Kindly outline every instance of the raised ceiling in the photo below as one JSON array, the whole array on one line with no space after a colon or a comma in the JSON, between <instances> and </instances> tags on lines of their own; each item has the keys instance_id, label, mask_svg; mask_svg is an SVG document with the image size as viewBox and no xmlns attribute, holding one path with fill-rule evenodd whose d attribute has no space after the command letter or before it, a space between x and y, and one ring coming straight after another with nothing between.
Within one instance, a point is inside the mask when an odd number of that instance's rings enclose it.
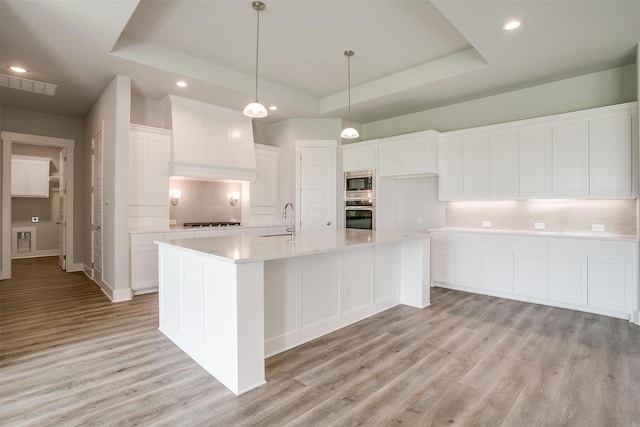
<instances>
[{"instance_id":1,"label":"raised ceiling","mask_svg":"<svg viewBox=\"0 0 640 427\"><path fill-rule=\"evenodd\" d=\"M636 62L636 47L640 40L640 1L563 1L339 0L266 0L267 9L261 12L259 99L267 105L278 105L278 110L261 121L272 122L291 117L345 117L347 104L345 49L356 51L352 61L352 116L355 121L365 123L455 102ZM60 86L54 98L2 87L1 104L51 113L84 117L116 74L131 77L134 94L157 100L170 93L240 110L254 97L255 13L248 0L121 1L0 0L0 56L4 74L13 74L6 66L20 63L30 71L23 77ZM501 30L501 24L514 16L524 21L523 27L512 34ZM176 80L186 80L188 88L177 88Z\"/></svg>"}]
</instances>

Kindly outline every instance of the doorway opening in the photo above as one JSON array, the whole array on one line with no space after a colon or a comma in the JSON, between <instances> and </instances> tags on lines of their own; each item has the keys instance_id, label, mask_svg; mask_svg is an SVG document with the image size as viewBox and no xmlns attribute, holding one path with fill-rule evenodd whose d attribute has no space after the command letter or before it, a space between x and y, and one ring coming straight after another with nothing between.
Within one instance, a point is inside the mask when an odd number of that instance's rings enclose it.
<instances>
[{"instance_id":1,"label":"doorway opening","mask_svg":"<svg viewBox=\"0 0 640 427\"><path fill-rule=\"evenodd\" d=\"M38 252L36 245L38 233L32 229L40 220L38 215L28 218L31 224L13 224L20 227L12 227L13 208L12 191L12 178L18 175L13 171L12 156L35 157L33 153L47 153L52 154L47 156L36 156L44 160L47 170L46 191L55 195L55 206L51 206L51 214L45 221L55 223L53 227L40 227L40 240L57 240L57 249L53 252L58 256L60 268L68 272L82 270L82 264L73 264L73 202L74 140L10 132L2 132L2 190L1 229L2 245L0 249L0 279L7 279L11 277L11 259L20 244L20 251L31 250L33 256L42 256L53 255L46 250ZM34 198L31 203L16 202L16 208L26 211L20 213L21 217L29 209L34 209ZM52 152L58 156L50 170L46 159L54 160ZM13 228L20 228L13 240ZM15 167L22 167L19 161ZM17 247L13 248L14 239ZM48 245L54 247L55 242Z\"/></svg>"}]
</instances>

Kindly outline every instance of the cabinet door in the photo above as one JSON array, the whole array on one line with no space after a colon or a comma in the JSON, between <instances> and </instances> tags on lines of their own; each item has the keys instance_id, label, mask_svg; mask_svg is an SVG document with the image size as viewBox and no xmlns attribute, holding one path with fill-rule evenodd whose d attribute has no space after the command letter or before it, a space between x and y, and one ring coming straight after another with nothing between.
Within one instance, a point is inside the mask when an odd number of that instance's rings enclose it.
<instances>
[{"instance_id":1,"label":"cabinet door","mask_svg":"<svg viewBox=\"0 0 640 427\"><path fill-rule=\"evenodd\" d=\"M250 183L250 202L253 214L272 214L276 213L278 201L279 154L277 151L265 150L256 148L257 181Z\"/></svg>"},{"instance_id":2,"label":"cabinet door","mask_svg":"<svg viewBox=\"0 0 640 427\"><path fill-rule=\"evenodd\" d=\"M581 255L551 253L549 256L549 299L553 301L581 305L587 305L587 256Z\"/></svg>"},{"instance_id":3,"label":"cabinet door","mask_svg":"<svg viewBox=\"0 0 640 427\"><path fill-rule=\"evenodd\" d=\"M431 260L432 277L434 282L437 282L449 284L455 284L455 261L456 263L455 248L452 246L442 246L434 245L432 249Z\"/></svg>"},{"instance_id":4,"label":"cabinet door","mask_svg":"<svg viewBox=\"0 0 640 427\"><path fill-rule=\"evenodd\" d=\"M152 135L148 135L147 144L146 172L148 185L147 188L147 204L155 206L168 206L169 185L168 174L168 165L170 138L169 135Z\"/></svg>"},{"instance_id":5,"label":"cabinet door","mask_svg":"<svg viewBox=\"0 0 640 427\"><path fill-rule=\"evenodd\" d=\"M457 246L456 251L455 276L457 285L466 287L477 288L481 288L482 284L482 249L479 247L475 247Z\"/></svg>"},{"instance_id":6,"label":"cabinet door","mask_svg":"<svg viewBox=\"0 0 640 427\"><path fill-rule=\"evenodd\" d=\"M551 196L551 177L552 155L552 134L550 126L537 127L521 129L518 133L518 185L520 198L543 198Z\"/></svg>"},{"instance_id":7,"label":"cabinet door","mask_svg":"<svg viewBox=\"0 0 640 427\"><path fill-rule=\"evenodd\" d=\"M378 149L379 151L379 175L383 177L386 176L397 176L403 173L403 158L402 143L398 141L381 141Z\"/></svg>"},{"instance_id":8,"label":"cabinet door","mask_svg":"<svg viewBox=\"0 0 640 427\"><path fill-rule=\"evenodd\" d=\"M27 195L27 161L20 159L12 159L11 168L11 196L22 196Z\"/></svg>"},{"instance_id":9,"label":"cabinet door","mask_svg":"<svg viewBox=\"0 0 640 427\"><path fill-rule=\"evenodd\" d=\"M482 264L482 285L483 289L509 294L513 294L514 283L513 272L513 251L506 249L485 248L483 251Z\"/></svg>"},{"instance_id":10,"label":"cabinet door","mask_svg":"<svg viewBox=\"0 0 640 427\"><path fill-rule=\"evenodd\" d=\"M514 294L520 296L538 298L547 298L547 288L548 266L547 254L542 252L516 251L514 254Z\"/></svg>"},{"instance_id":11,"label":"cabinet door","mask_svg":"<svg viewBox=\"0 0 640 427\"><path fill-rule=\"evenodd\" d=\"M378 169L378 144L370 144L357 148L359 170Z\"/></svg>"},{"instance_id":12,"label":"cabinet door","mask_svg":"<svg viewBox=\"0 0 640 427\"><path fill-rule=\"evenodd\" d=\"M516 199L518 196L518 133L515 131L503 132L490 135L489 146L489 188L491 197L497 199Z\"/></svg>"},{"instance_id":13,"label":"cabinet door","mask_svg":"<svg viewBox=\"0 0 640 427\"><path fill-rule=\"evenodd\" d=\"M481 199L489 199L489 137L486 133L485 135L475 135L464 137L464 164L463 169L464 191L464 200Z\"/></svg>"},{"instance_id":14,"label":"cabinet door","mask_svg":"<svg viewBox=\"0 0 640 427\"><path fill-rule=\"evenodd\" d=\"M463 199L463 186L464 182L463 177L464 172L463 167L464 144L461 138L453 138L439 141L439 198L444 201L457 200ZM382 162L382 152L380 152L381 160Z\"/></svg>"},{"instance_id":15,"label":"cabinet door","mask_svg":"<svg viewBox=\"0 0 640 427\"><path fill-rule=\"evenodd\" d=\"M589 148L588 121L581 120L553 125L552 148L552 195L558 197L583 197L589 194Z\"/></svg>"},{"instance_id":16,"label":"cabinet door","mask_svg":"<svg viewBox=\"0 0 640 427\"><path fill-rule=\"evenodd\" d=\"M631 312L631 304L633 284L632 277L633 266L630 259L598 256L589 256L588 261L588 305L592 307L597 308L629 313Z\"/></svg>"},{"instance_id":17,"label":"cabinet door","mask_svg":"<svg viewBox=\"0 0 640 427\"><path fill-rule=\"evenodd\" d=\"M608 115L594 118L589 121L590 167L590 196L615 197L628 197L632 195L632 153L631 149L632 121L632 115L628 112Z\"/></svg>"},{"instance_id":18,"label":"cabinet door","mask_svg":"<svg viewBox=\"0 0 640 427\"><path fill-rule=\"evenodd\" d=\"M421 135L408 138L402 141L403 173L407 175L427 173L437 173L437 169L432 166L433 161L431 155L429 140L426 135Z\"/></svg>"},{"instance_id":19,"label":"cabinet door","mask_svg":"<svg viewBox=\"0 0 640 427\"><path fill-rule=\"evenodd\" d=\"M129 146L129 205L142 205L146 204L148 196L147 192L148 178L146 171L147 155L146 156L147 144L146 136L137 132L131 132Z\"/></svg>"},{"instance_id":20,"label":"cabinet door","mask_svg":"<svg viewBox=\"0 0 640 427\"><path fill-rule=\"evenodd\" d=\"M359 161L359 156L360 152L359 147L342 146L341 150L342 156L342 170L343 172L360 170Z\"/></svg>"},{"instance_id":21,"label":"cabinet door","mask_svg":"<svg viewBox=\"0 0 640 427\"><path fill-rule=\"evenodd\" d=\"M49 161L34 161L27 163L27 195L35 197L49 197Z\"/></svg>"},{"instance_id":22,"label":"cabinet door","mask_svg":"<svg viewBox=\"0 0 640 427\"><path fill-rule=\"evenodd\" d=\"M131 287L133 291L158 289L158 249L156 244L151 245L137 246L131 247Z\"/></svg>"}]
</instances>

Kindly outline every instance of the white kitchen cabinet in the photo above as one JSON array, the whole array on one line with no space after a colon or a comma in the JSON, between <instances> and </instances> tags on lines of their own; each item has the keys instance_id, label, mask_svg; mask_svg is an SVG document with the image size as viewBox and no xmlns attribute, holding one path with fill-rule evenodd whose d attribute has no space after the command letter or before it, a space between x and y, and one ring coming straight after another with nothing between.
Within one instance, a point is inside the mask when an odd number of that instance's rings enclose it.
<instances>
[{"instance_id":1,"label":"white kitchen cabinet","mask_svg":"<svg viewBox=\"0 0 640 427\"><path fill-rule=\"evenodd\" d=\"M514 295L518 296L542 299L547 298L548 268L548 256L546 252L528 251L514 251Z\"/></svg>"},{"instance_id":2,"label":"white kitchen cabinet","mask_svg":"<svg viewBox=\"0 0 640 427\"><path fill-rule=\"evenodd\" d=\"M342 160L342 172L365 170L374 170L378 169L378 140L372 140L363 142L353 143L341 146Z\"/></svg>"},{"instance_id":3,"label":"white kitchen cabinet","mask_svg":"<svg viewBox=\"0 0 640 427\"><path fill-rule=\"evenodd\" d=\"M629 311L632 305L631 301L633 297L633 264L631 259L627 258L596 256L588 256L588 305L595 308L617 311Z\"/></svg>"},{"instance_id":4,"label":"white kitchen cabinet","mask_svg":"<svg viewBox=\"0 0 640 427\"><path fill-rule=\"evenodd\" d=\"M129 223L130 229L155 229L168 227L169 213L169 187L168 166L171 132L168 130L131 124L130 129L129 160Z\"/></svg>"},{"instance_id":5,"label":"white kitchen cabinet","mask_svg":"<svg viewBox=\"0 0 640 427\"><path fill-rule=\"evenodd\" d=\"M431 258L431 262L432 280L436 282L448 284L455 284L456 280L455 271L456 273L455 263L456 259L455 252L455 247L438 244L436 238L432 239Z\"/></svg>"},{"instance_id":6,"label":"white kitchen cabinet","mask_svg":"<svg viewBox=\"0 0 640 427\"><path fill-rule=\"evenodd\" d=\"M51 159L42 157L15 155L11 155L11 197L49 198L49 181L50 165Z\"/></svg>"},{"instance_id":7,"label":"white kitchen cabinet","mask_svg":"<svg viewBox=\"0 0 640 427\"><path fill-rule=\"evenodd\" d=\"M501 293L512 294L514 289L514 252L508 248L484 248L482 252L482 287L487 290Z\"/></svg>"},{"instance_id":8,"label":"white kitchen cabinet","mask_svg":"<svg viewBox=\"0 0 640 427\"><path fill-rule=\"evenodd\" d=\"M589 120L590 168L590 196L606 198L619 197L629 197L633 196L632 175L632 151L633 115L628 110L594 117Z\"/></svg>"},{"instance_id":9,"label":"white kitchen cabinet","mask_svg":"<svg viewBox=\"0 0 640 427\"><path fill-rule=\"evenodd\" d=\"M554 302L575 304L576 305L587 305L587 256L578 254L557 253L551 252L549 256L549 299Z\"/></svg>"},{"instance_id":10,"label":"white kitchen cabinet","mask_svg":"<svg viewBox=\"0 0 640 427\"><path fill-rule=\"evenodd\" d=\"M514 199L518 197L518 132L514 130L491 133L489 137L489 193L491 198L500 199Z\"/></svg>"},{"instance_id":11,"label":"white kitchen cabinet","mask_svg":"<svg viewBox=\"0 0 640 427\"><path fill-rule=\"evenodd\" d=\"M461 137L451 138L441 139L439 143L439 199L443 201L448 201L463 200L464 176L464 143Z\"/></svg>"},{"instance_id":12,"label":"white kitchen cabinet","mask_svg":"<svg viewBox=\"0 0 640 427\"><path fill-rule=\"evenodd\" d=\"M463 170L463 179L464 185L463 194L465 200L486 199L491 198L489 192L489 134L474 134L463 136L464 151Z\"/></svg>"},{"instance_id":13,"label":"white kitchen cabinet","mask_svg":"<svg viewBox=\"0 0 640 427\"><path fill-rule=\"evenodd\" d=\"M543 126L527 127L518 130L518 168L519 198L544 198L551 197L552 175L552 130L551 126Z\"/></svg>"},{"instance_id":14,"label":"white kitchen cabinet","mask_svg":"<svg viewBox=\"0 0 640 427\"><path fill-rule=\"evenodd\" d=\"M432 282L445 287L562 307L628 319L636 319L638 315L637 287L639 258L637 241L595 238L590 239L570 237L565 238L533 236L522 236L522 232L497 234L485 232L446 231L434 230L431 234L431 252Z\"/></svg>"},{"instance_id":15,"label":"white kitchen cabinet","mask_svg":"<svg viewBox=\"0 0 640 427\"><path fill-rule=\"evenodd\" d=\"M279 148L263 145L256 144L255 148L257 172L257 180L250 183L250 209L252 218L250 223L275 223L277 219L279 200ZM265 219L256 218L258 216Z\"/></svg>"},{"instance_id":16,"label":"white kitchen cabinet","mask_svg":"<svg viewBox=\"0 0 640 427\"><path fill-rule=\"evenodd\" d=\"M455 254L455 272L456 284L466 288L480 288L482 285L482 248L472 246L460 245L456 247Z\"/></svg>"},{"instance_id":17,"label":"white kitchen cabinet","mask_svg":"<svg viewBox=\"0 0 640 427\"><path fill-rule=\"evenodd\" d=\"M434 131L424 131L379 140L378 150L379 158L379 176L384 177L405 177L431 175L438 174L438 133Z\"/></svg>"},{"instance_id":18,"label":"white kitchen cabinet","mask_svg":"<svg viewBox=\"0 0 640 427\"><path fill-rule=\"evenodd\" d=\"M552 130L552 193L554 197L574 197L583 198L589 195L589 124L587 120L576 120L554 124Z\"/></svg>"}]
</instances>

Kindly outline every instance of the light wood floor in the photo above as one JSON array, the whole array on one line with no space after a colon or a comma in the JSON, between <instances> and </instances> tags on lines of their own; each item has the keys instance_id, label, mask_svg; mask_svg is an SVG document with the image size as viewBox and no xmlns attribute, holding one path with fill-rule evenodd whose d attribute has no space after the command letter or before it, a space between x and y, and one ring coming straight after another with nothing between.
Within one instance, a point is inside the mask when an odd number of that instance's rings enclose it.
<instances>
[{"instance_id":1,"label":"light wood floor","mask_svg":"<svg viewBox=\"0 0 640 427\"><path fill-rule=\"evenodd\" d=\"M129 302L113 304L81 273L60 273L54 257L13 263L14 279L0 282L1 336L0 365L0 424L13 426L84 425L322 426L343 425L390 426L463 425L506 426L640 426L640 327L612 318L436 288L432 292L432 307L422 310L401 306L266 360L268 384L237 398L157 331L157 295L138 296Z\"/></svg>"}]
</instances>

